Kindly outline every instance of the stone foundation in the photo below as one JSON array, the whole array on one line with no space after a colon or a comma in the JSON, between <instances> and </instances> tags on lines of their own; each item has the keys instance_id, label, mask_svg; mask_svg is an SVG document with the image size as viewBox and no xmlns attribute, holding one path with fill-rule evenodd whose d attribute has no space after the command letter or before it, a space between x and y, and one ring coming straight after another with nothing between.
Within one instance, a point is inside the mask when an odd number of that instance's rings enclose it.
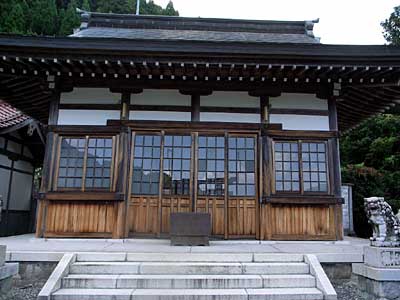
<instances>
[{"instance_id":1,"label":"stone foundation","mask_svg":"<svg viewBox=\"0 0 400 300\"><path fill-rule=\"evenodd\" d=\"M18 264L16 263L9 263L5 264L6 248L6 246L4 246L0 245L0 294L3 295L7 294L10 289L11 289L12 283L12 277L17 274L18 274Z\"/></svg>"},{"instance_id":2,"label":"stone foundation","mask_svg":"<svg viewBox=\"0 0 400 300\"><path fill-rule=\"evenodd\" d=\"M400 281L395 282L393 281L378 281L364 277L364 276L354 274L352 279L357 285L365 300L400 300Z\"/></svg>"},{"instance_id":3,"label":"stone foundation","mask_svg":"<svg viewBox=\"0 0 400 300\"><path fill-rule=\"evenodd\" d=\"M378 247L368 246L364 248L364 263L357 263L352 265L353 277L363 295L366 300L400 300L400 248L388 247Z\"/></svg>"}]
</instances>

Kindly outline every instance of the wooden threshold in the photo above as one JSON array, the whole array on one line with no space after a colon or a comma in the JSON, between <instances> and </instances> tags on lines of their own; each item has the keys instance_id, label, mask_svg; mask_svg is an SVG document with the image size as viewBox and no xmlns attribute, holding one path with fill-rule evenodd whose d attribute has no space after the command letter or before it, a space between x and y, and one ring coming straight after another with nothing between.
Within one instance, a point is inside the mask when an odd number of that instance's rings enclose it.
<instances>
[{"instance_id":1,"label":"wooden threshold","mask_svg":"<svg viewBox=\"0 0 400 300\"><path fill-rule=\"evenodd\" d=\"M66 192L49 192L44 194L44 199L52 201L122 201L123 197L121 197L121 194L112 192L70 192L64 191Z\"/></svg>"}]
</instances>

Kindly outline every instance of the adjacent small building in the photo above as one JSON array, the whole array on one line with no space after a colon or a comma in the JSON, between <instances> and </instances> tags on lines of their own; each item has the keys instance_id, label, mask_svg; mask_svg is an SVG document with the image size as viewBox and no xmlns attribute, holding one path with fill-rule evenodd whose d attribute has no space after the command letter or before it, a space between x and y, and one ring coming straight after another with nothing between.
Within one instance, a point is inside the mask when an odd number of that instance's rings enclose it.
<instances>
[{"instance_id":1,"label":"adjacent small building","mask_svg":"<svg viewBox=\"0 0 400 300\"><path fill-rule=\"evenodd\" d=\"M5 236L14 235L32 232L34 228L35 218L35 211L36 204L33 198L34 187L35 167L40 167L43 159L44 151L45 137L41 131L40 125L32 119L8 104L0 100L0 196L2 203L0 222L0 236Z\"/></svg>"},{"instance_id":2,"label":"adjacent small building","mask_svg":"<svg viewBox=\"0 0 400 300\"><path fill-rule=\"evenodd\" d=\"M44 164L36 233L38 237L94 237L111 238L168 236L170 212L207 212L212 215L212 237L229 239L240 238L270 240L339 240L343 238L340 163L338 148L340 133L353 127L363 120L399 103L400 48L391 46L324 45L313 35L314 21L266 21L123 15L83 12L81 29L71 36L63 38L0 35L0 93L4 100L48 126Z\"/></svg>"}]
</instances>

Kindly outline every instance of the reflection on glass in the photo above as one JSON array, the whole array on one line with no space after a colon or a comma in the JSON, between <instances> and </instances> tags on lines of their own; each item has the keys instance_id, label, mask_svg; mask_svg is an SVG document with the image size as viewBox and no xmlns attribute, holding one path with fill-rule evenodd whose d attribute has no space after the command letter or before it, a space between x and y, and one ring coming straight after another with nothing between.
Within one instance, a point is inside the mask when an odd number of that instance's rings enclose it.
<instances>
[{"instance_id":1,"label":"reflection on glass","mask_svg":"<svg viewBox=\"0 0 400 300\"><path fill-rule=\"evenodd\" d=\"M224 163L225 157L225 141L224 137L208 136L199 136L198 141L198 194L201 195L215 195L222 196L224 193L224 177L225 167Z\"/></svg>"},{"instance_id":2,"label":"reflection on glass","mask_svg":"<svg viewBox=\"0 0 400 300\"><path fill-rule=\"evenodd\" d=\"M302 175L304 179L304 192L327 192L328 185L327 182L327 170L326 166L327 162L326 157L326 147L325 143L320 142L318 143L302 143L302 157L307 157L307 161L303 159L302 165L303 171Z\"/></svg>"},{"instance_id":3,"label":"reflection on glass","mask_svg":"<svg viewBox=\"0 0 400 300\"><path fill-rule=\"evenodd\" d=\"M157 135L141 135L139 134L135 136L134 147L135 145L133 165L132 188L132 194L139 195L157 195L159 189L160 167L161 139L161 137Z\"/></svg>"},{"instance_id":4,"label":"reflection on glass","mask_svg":"<svg viewBox=\"0 0 400 300\"><path fill-rule=\"evenodd\" d=\"M86 138L62 138L61 145L60 154L60 158L58 174L58 179L57 186L60 188L81 188L82 184L83 163L85 151L86 143Z\"/></svg>"},{"instance_id":5,"label":"reflection on glass","mask_svg":"<svg viewBox=\"0 0 400 300\"><path fill-rule=\"evenodd\" d=\"M276 191L281 192L283 191L288 192L296 192L300 191L299 179L300 180L298 171L299 169L299 161L298 146L297 142L275 142L274 148L275 178L275 187ZM302 160L308 160L308 156L305 156L303 152Z\"/></svg>"},{"instance_id":6,"label":"reflection on glass","mask_svg":"<svg viewBox=\"0 0 400 300\"><path fill-rule=\"evenodd\" d=\"M255 182L254 178L255 168L255 153L254 149L255 141L255 137L229 137L228 142L229 149L228 156L229 161L228 166L229 173L228 186L229 195L234 196L255 196Z\"/></svg>"},{"instance_id":7,"label":"reflection on glass","mask_svg":"<svg viewBox=\"0 0 400 300\"><path fill-rule=\"evenodd\" d=\"M169 159L164 160L163 171L163 193L170 195L189 195L190 182L191 142L191 135L184 136L170 135L165 136L164 151L164 157Z\"/></svg>"}]
</instances>

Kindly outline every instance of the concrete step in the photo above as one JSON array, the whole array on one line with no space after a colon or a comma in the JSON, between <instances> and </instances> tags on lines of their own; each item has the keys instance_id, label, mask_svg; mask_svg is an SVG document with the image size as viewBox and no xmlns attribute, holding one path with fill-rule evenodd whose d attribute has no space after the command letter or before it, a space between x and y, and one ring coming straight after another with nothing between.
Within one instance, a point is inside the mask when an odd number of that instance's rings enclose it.
<instances>
[{"instance_id":1,"label":"concrete step","mask_svg":"<svg viewBox=\"0 0 400 300\"><path fill-rule=\"evenodd\" d=\"M52 299L57 300L107 300L111 299L116 300L262 300L322 300L323 296L321 292L315 288L293 288L289 289L274 288L270 289L61 289L57 291L52 295Z\"/></svg>"},{"instance_id":2,"label":"concrete step","mask_svg":"<svg viewBox=\"0 0 400 300\"><path fill-rule=\"evenodd\" d=\"M247 289L246 291L248 295L248 300L320 300L324 299L322 292L316 288L274 288L268 289Z\"/></svg>"},{"instance_id":3,"label":"concrete step","mask_svg":"<svg viewBox=\"0 0 400 300\"><path fill-rule=\"evenodd\" d=\"M173 275L112 275L72 274L62 279L62 286L65 288L86 288L97 289L104 288L111 289L115 288L126 289L167 289L171 288L178 289L217 289L250 288L274 288L315 287L315 278L310 275Z\"/></svg>"},{"instance_id":4,"label":"concrete step","mask_svg":"<svg viewBox=\"0 0 400 300\"><path fill-rule=\"evenodd\" d=\"M300 262L304 261L304 255L300 254L296 254L254 253L77 253L77 261L82 262L102 261L104 262L111 261L154 262Z\"/></svg>"},{"instance_id":5,"label":"concrete step","mask_svg":"<svg viewBox=\"0 0 400 300\"><path fill-rule=\"evenodd\" d=\"M309 265L303 262L289 263L213 263L191 262L147 262L143 263L127 262L77 262L70 266L70 273L75 274L178 274L195 275L202 274L206 275L211 274L263 274L267 275L272 274L309 274Z\"/></svg>"}]
</instances>

